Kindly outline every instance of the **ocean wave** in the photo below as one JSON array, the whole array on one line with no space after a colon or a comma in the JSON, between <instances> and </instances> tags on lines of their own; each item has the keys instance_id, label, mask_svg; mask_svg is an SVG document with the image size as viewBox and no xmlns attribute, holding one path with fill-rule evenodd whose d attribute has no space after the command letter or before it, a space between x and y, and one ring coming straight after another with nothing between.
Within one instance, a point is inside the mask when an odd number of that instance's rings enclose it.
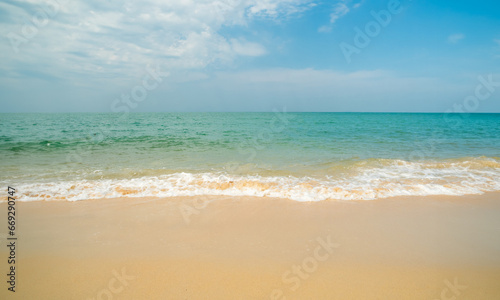
<instances>
[{"instance_id":1,"label":"ocean wave","mask_svg":"<svg viewBox=\"0 0 500 300\"><path fill-rule=\"evenodd\" d=\"M342 200L371 200L397 196L412 195L416 196L481 194L490 191L500 191L500 159L481 157L430 161L411 162L402 160L378 159L370 159L355 162L342 166L342 172L338 172L338 167L326 166L322 169L321 175L309 175L299 176L295 173L289 175L283 174L276 176L261 174L236 174L225 171L203 172L204 173L179 172L134 178L88 179L42 183L26 183L17 186L19 201L57 200L73 201L91 199L126 197L164 197L210 195L275 197L301 201Z\"/></svg>"}]
</instances>

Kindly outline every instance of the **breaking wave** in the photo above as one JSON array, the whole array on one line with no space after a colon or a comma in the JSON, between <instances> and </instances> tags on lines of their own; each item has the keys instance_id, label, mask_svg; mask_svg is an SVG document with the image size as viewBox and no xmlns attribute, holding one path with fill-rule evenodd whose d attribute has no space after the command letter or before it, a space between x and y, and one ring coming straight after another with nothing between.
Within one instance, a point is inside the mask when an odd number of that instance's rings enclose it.
<instances>
[{"instance_id":1,"label":"breaking wave","mask_svg":"<svg viewBox=\"0 0 500 300\"><path fill-rule=\"evenodd\" d=\"M490 191L500 191L500 159L482 157L438 161L412 162L402 160L372 159L354 162L348 165L334 167L327 165L322 166L321 172L313 171L309 172L302 170L302 176L292 171L288 175L281 172L279 176L264 173L236 174L225 171L218 171L198 173L188 172L179 172L149 176L100 179L92 179L39 183L29 183L18 185L18 201L61 200L73 201L91 199L126 197L164 197L210 195L271 197L285 198L297 201L346 200L369 200L408 195L420 196L435 195L454 195L479 194Z\"/></svg>"}]
</instances>

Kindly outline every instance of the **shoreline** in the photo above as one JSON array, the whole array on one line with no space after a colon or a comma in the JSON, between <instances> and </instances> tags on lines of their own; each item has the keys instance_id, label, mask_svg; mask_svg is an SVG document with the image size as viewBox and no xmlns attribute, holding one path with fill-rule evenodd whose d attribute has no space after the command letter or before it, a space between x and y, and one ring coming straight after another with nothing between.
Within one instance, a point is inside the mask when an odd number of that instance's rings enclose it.
<instances>
[{"instance_id":1,"label":"shoreline","mask_svg":"<svg viewBox=\"0 0 500 300\"><path fill-rule=\"evenodd\" d=\"M465 288L458 289L457 299L492 299L500 296L500 218L500 193L489 193L482 195L454 196L400 197L376 200L301 202L291 200L250 197L209 197L207 202L201 197L147 198L128 198L74 201L50 201L18 202L19 263L18 290L12 299L34 298L41 299L105 299L110 295L118 299L264 299L400 299L439 299L448 282ZM7 257L6 246L0 249L0 257ZM10 296L4 287L0 292L1 297ZM5 211L7 203L0 203L0 211ZM6 261L2 260L0 267L7 271ZM0 222L6 223L5 213L1 215Z\"/></svg>"}]
</instances>

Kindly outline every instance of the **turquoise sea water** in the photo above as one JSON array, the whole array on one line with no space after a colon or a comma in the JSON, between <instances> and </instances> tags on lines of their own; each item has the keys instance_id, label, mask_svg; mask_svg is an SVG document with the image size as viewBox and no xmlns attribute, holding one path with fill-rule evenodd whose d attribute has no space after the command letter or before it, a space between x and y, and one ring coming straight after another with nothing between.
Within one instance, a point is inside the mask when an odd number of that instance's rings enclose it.
<instances>
[{"instance_id":1,"label":"turquoise sea water","mask_svg":"<svg viewBox=\"0 0 500 300\"><path fill-rule=\"evenodd\" d=\"M500 190L500 114L469 114L337 113L300 113L273 112L269 113L152 113L110 114L75 113L69 114L0 114L0 183L18 188L21 200L79 200L92 198L119 197L201 195L250 195L287 198L300 201L313 201L331 199L347 200L351 199L366 200L402 195L428 195L441 194L458 195Z\"/></svg>"}]
</instances>

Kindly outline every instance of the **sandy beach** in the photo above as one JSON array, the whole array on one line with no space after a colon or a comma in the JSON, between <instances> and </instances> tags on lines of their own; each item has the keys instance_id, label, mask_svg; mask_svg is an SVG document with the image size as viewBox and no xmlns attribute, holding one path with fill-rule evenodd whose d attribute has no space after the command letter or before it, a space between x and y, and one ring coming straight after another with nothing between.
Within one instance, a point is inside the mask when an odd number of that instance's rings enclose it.
<instances>
[{"instance_id":1,"label":"sandy beach","mask_svg":"<svg viewBox=\"0 0 500 300\"><path fill-rule=\"evenodd\" d=\"M0 293L1 299L495 299L500 297L500 193L476 196L448 197L412 197L365 201L298 202L280 199L241 197L128 198L80 201L18 202L17 286L15 294L7 291L5 284ZM0 254L5 259L8 255L4 244ZM7 271L6 259L1 260L2 271ZM5 211L7 203L1 203L0 208ZM2 213L2 224L7 221Z\"/></svg>"},{"instance_id":2,"label":"sandy beach","mask_svg":"<svg viewBox=\"0 0 500 300\"><path fill-rule=\"evenodd\" d=\"M0 2L0 21L4 34L0 46L0 300L468 300L500 300L500 1L373 1L357 0L321 1L307 0L101 1L17 0Z\"/></svg>"}]
</instances>

